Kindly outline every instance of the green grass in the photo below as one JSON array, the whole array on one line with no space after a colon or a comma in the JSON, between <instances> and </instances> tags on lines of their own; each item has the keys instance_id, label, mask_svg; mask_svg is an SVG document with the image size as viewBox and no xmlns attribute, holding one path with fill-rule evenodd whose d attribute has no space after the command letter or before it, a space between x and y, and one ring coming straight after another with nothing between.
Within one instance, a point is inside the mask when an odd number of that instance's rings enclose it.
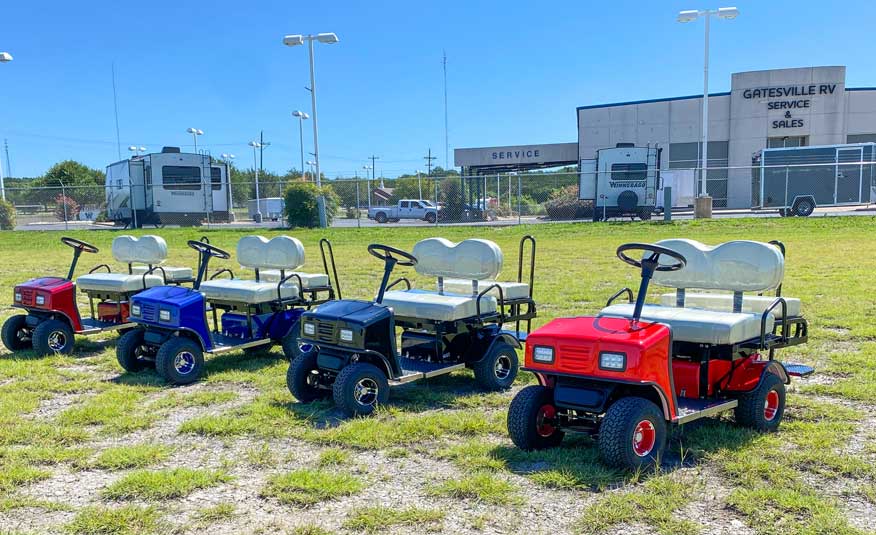
<instances>
[{"instance_id":1,"label":"green grass","mask_svg":"<svg viewBox=\"0 0 876 535\"><path fill-rule=\"evenodd\" d=\"M271 476L260 494L264 497L273 498L284 504L309 505L358 493L364 488L364 483L352 475L320 469L302 469Z\"/></svg>"},{"instance_id":2,"label":"green grass","mask_svg":"<svg viewBox=\"0 0 876 535\"><path fill-rule=\"evenodd\" d=\"M121 470L147 467L167 460L173 449L167 446L152 444L135 444L111 447L101 451L90 465L91 467L104 470Z\"/></svg>"},{"instance_id":3,"label":"green grass","mask_svg":"<svg viewBox=\"0 0 876 535\"><path fill-rule=\"evenodd\" d=\"M65 527L68 533L80 535L139 535L163 531L161 517L156 508L127 505L128 506L115 507L93 506L82 509L76 515Z\"/></svg>"},{"instance_id":4,"label":"green grass","mask_svg":"<svg viewBox=\"0 0 876 535\"><path fill-rule=\"evenodd\" d=\"M28 465L16 463L8 463L0 465L0 494L7 493L21 486L45 479L50 477L51 473L45 469L35 468Z\"/></svg>"},{"instance_id":5,"label":"green grass","mask_svg":"<svg viewBox=\"0 0 876 535\"><path fill-rule=\"evenodd\" d=\"M235 517L237 512L236 506L232 503L221 503L213 506L201 508L196 511L193 516L196 521L201 525L215 523L229 520Z\"/></svg>"},{"instance_id":6,"label":"green grass","mask_svg":"<svg viewBox=\"0 0 876 535\"><path fill-rule=\"evenodd\" d=\"M372 507L358 508L350 512L344 524L345 528L358 532L377 533L398 526L414 526L417 532L430 531L440 531L445 514L443 511L413 507L407 508L376 506Z\"/></svg>"},{"instance_id":7,"label":"green grass","mask_svg":"<svg viewBox=\"0 0 876 535\"><path fill-rule=\"evenodd\" d=\"M487 473L478 473L470 476L448 480L431 486L426 490L430 495L483 502L496 505L521 504L522 500L516 487L511 483L494 475Z\"/></svg>"},{"instance_id":8,"label":"green grass","mask_svg":"<svg viewBox=\"0 0 876 535\"><path fill-rule=\"evenodd\" d=\"M317 463L320 467L327 467L348 464L351 456L349 451L338 448L329 448L321 451Z\"/></svg>"},{"instance_id":9,"label":"green grass","mask_svg":"<svg viewBox=\"0 0 876 535\"><path fill-rule=\"evenodd\" d=\"M184 497L196 490L213 486L231 481L231 477L221 471L183 468L154 471L142 470L129 473L107 487L102 494L105 498L123 500L133 499L144 500L154 500Z\"/></svg>"}]
</instances>

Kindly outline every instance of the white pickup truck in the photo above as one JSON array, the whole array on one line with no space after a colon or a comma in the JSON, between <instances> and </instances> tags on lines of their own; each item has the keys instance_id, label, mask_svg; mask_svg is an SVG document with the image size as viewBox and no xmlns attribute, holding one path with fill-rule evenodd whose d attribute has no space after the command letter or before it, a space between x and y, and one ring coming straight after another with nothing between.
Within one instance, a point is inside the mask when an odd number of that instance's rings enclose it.
<instances>
[{"instance_id":1,"label":"white pickup truck","mask_svg":"<svg viewBox=\"0 0 876 535\"><path fill-rule=\"evenodd\" d=\"M397 206L387 206L373 207L368 210L368 218L373 219L379 223L396 222L402 219L418 219L433 223L437 221L439 208L428 200L418 199L399 200Z\"/></svg>"}]
</instances>

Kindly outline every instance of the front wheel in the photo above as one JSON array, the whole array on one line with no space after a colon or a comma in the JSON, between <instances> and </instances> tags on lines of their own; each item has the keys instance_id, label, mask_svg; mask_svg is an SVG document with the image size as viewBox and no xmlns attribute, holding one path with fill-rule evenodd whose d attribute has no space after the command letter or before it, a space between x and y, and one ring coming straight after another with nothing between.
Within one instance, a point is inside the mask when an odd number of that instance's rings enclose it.
<instances>
[{"instance_id":1,"label":"front wheel","mask_svg":"<svg viewBox=\"0 0 876 535\"><path fill-rule=\"evenodd\" d=\"M52 319L44 321L37 325L33 331L32 340L33 346L37 353L41 355L48 355L57 353L64 354L68 354L72 352L74 344L74 334L72 328L65 322L60 320Z\"/></svg>"},{"instance_id":2,"label":"front wheel","mask_svg":"<svg viewBox=\"0 0 876 535\"><path fill-rule=\"evenodd\" d=\"M425 221L431 224L433 224L436 222L437 218L436 214L429 212L431 213L427 213L425 217Z\"/></svg>"},{"instance_id":3,"label":"front wheel","mask_svg":"<svg viewBox=\"0 0 876 535\"><path fill-rule=\"evenodd\" d=\"M169 338L159 349L156 358L156 371L168 382L176 385L189 384L198 380L203 373L204 365L203 353L199 344L192 340L184 337Z\"/></svg>"},{"instance_id":4,"label":"front wheel","mask_svg":"<svg viewBox=\"0 0 876 535\"><path fill-rule=\"evenodd\" d=\"M506 342L502 341L494 343L488 354L472 366L476 380L483 389L490 391L504 390L510 388L518 372L518 357L515 348Z\"/></svg>"},{"instance_id":5,"label":"front wheel","mask_svg":"<svg viewBox=\"0 0 876 535\"><path fill-rule=\"evenodd\" d=\"M513 443L519 448L526 451L544 449L559 446L564 436L564 432L560 429L556 406L554 404L552 391L544 386L532 385L524 388L514 397L508 410L507 423L508 432Z\"/></svg>"},{"instance_id":6,"label":"front wheel","mask_svg":"<svg viewBox=\"0 0 876 535\"><path fill-rule=\"evenodd\" d=\"M389 387L386 375L374 365L366 363L356 363L343 368L336 378L333 387L333 396L336 406L351 415L367 415L373 413L377 406L386 403L389 397Z\"/></svg>"},{"instance_id":7,"label":"front wheel","mask_svg":"<svg viewBox=\"0 0 876 535\"><path fill-rule=\"evenodd\" d=\"M640 211L639 216L640 220L645 221L650 220L652 217L652 213L650 209L644 209Z\"/></svg>"},{"instance_id":8,"label":"front wheel","mask_svg":"<svg viewBox=\"0 0 876 535\"><path fill-rule=\"evenodd\" d=\"M804 198L797 201L793 208L794 215L802 217L806 217L812 214L815 208L815 204L813 200L809 198Z\"/></svg>"},{"instance_id":9,"label":"front wheel","mask_svg":"<svg viewBox=\"0 0 876 535\"><path fill-rule=\"evenodd\" d=\"M14 315L7 319L2 326L2 342L5 347L11 351L16 351L32 348L31 333L27 326L27 316L23 315Z\"/></svg>"},{"instance_id":10,"label":"front wheel","mask_svg":"<svg viewBox=\"0 0 876 535\"><path fill-rule=\"evenodd\" d=\"M295 322L291 327L288 333L281 339L281 344L284 355L290 362L299 356L305 353L315 353L315 347L309 344L299 344L300 332L300 326L299 322Z\"/></svg>"},{"instance_id":11,"label":"front wheel","mask_svg":"<svg viewBox=\"0 0 876 535\"><path fill-rule=\"evenodd\" d=\"M785 385L779 377L772 373L768 373L754 390L739 396L739 403L735 410L735 417L738 424L763 432L772 432L777 430L783 417L786 396Z\"/></svg>"},{"instance_id":12,"label":"front wheel","mask_svg":"<svg viewBox=\"0 0 876 535\"><path fill-rule=\"evenodd\" d=\"M119 364L125 371L135 373L151 367L153 363L143 358L148 354L146 347L143 346L144 332L142 329L136 328L125 332L118 340L116 350L117 360Z\"/></svg>"},{"instance_id":13,"label":"front wheel","mask_svg":"<svg viewBox=\"0 0 876 535\"><path fill-rule=\"evenodd\" d=\"M638 397L628 397L620 399L611 405L602 420L599 432L598 444L600 455L605 463L616 467L634 470L639 468L658 464L665 447L667 431L666 422L662 413L654 403L646 399Z\"/></svg>"},{"instance_id":14,"label":"front wheel","mask_svg":"<svg viewBox=\"0 0 876 535\"><path fill-rule=\"evenodd\" d=\"M330 393L328 389L319 388L318 383L318 375L319 369L317 363L317 352L301 353L291 361L288 369L286 378L287 386L291 394L301 402L306 403L327 397Z\"/></svg>"}]
</instances>

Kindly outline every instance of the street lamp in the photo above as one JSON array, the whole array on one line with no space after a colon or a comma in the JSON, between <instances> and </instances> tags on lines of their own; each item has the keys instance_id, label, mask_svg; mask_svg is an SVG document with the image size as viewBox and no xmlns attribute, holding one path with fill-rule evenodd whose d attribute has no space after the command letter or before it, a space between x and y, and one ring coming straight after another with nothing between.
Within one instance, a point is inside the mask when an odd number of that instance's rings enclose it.
<instances>
[{"instance_id":1,"label":"street lamp","mask_svg":"<svg viewBox=\"0 0 876 535\"><path fill-rule=\"evenodd\" d=\"M135 156L139 156L141 152L145 153L146 147L142 146L140 146L132 145L128 147L128 150L135 153Z\"/></svg>"},{"instance_id":2,"label":"street lamp","mask_svg":"<svg viewBox=\"0 0 876 535\"><path fill-rule=\"evenodd\" d=\"M308 44L310 74L311 84L310 88L312 100L312 112L314 139L314 152L316 175L316 185L321 188L321 181L319 160L318 137L317 104L315 75L314 70L314 62L313 41L315 40L324 44L333 44L340 41L335 33L320 33L315 35L289 35L285 36L283 41L286 46L294 46L303 45L306 40ZM320 224L321 228L327 226L325 207L325 198L321 193L318 198L318 204Z\"/></svg>"},{"instance_id":3,"label":"street lamp","mask_svg":"<svg viewBox=\"0 0 876 535\"><path fill-rule=\"evenodd\" d=\"M292 111L292 116L299 119L300 148L301 168L302 176L304 173L304 158L303 135L303 121L309 119L310 116L306 113L299 110Z\"/></svg>"},{"instance_id":4,"label":"street lamp","mask_svg":"<svg viewBox=\"0 0 876 535\"><path fill-rule=\"evenodd\" d=\"M5 201L6 200L5 191L4 179L2 171L2 161L0 161L0 198ZM13 57L10 53L6 52L0 52L0 63L8 63L12 61Z\"/></svg>"},{"instance_id":5,"label":"street lamp","mask_svg":"<svg viewBox=\"0 0 876 535\"><path fill-rule=\"evenodd\" d=\"M257 159L257 150L262 146L260 142L256 141L250 141L248 145L252 147L253 151L255 175L255 192L256 210L253 218L256 223L261 223L262 219L262 215L260 211L259 188L259 167Z\"/></svg>"},{"instance_id":6,"label":"street lamp","mask_svg":"<svg viewBox=\"0 0 876 535\"><path fill-rule=\"evenodd\" d=\"M713 14L721 18L730 20L738 17L739 11L736 7L723 7L716 10L685 10L678 13L677 21L681 23L695 22L698 18L703 18L705 23L704 68L704 85L702 115L702 131L703 135L702 148L702 179L700 191L700 197L707 197L706 182L707 178L708 132L708 80L709 58L709 39L710 19Z\"/></svg>"},{"instance_id":7,"label":"street lamp","mask_svg":"<svg viewBox=\"0 0 876 535\"><path fill-rule=\"evenodd\" d=\"M194 150L196 154L198 152L197 141L197 137L204 134L202 130L191 127L186 130L189 133L193 135L194 145Z\"/></svg>"}]
</instances>

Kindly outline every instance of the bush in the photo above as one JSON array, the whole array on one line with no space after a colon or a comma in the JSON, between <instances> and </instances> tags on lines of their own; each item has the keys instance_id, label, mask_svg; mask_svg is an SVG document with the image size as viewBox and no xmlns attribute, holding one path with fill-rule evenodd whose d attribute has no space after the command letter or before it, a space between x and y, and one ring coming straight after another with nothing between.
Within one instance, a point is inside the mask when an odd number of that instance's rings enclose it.
<instances>
[{"instance_id":1,"label":"bush","mask_svg":"<svg viewBox=\"0 0 876 535\"><path fill-rule=\"evenodd\" d=\"M578 185L572 185L552 191L551 198L545 205L545 209L550 220L559 220L580 219L592 216L593 207L591 201L583 201L578 198Z\"/></svg>"},{"instance_id":2,"label":"bush","mask_svg":"<svg viewBox=\"0 0 876 535\"><path fill-rule=\"evenodd\" d=\"M54 214L59 221L69 221L78 219L78 217L80 210L80 205L73 199L71 197L59 194L55 199L55 203Z\"/></svg>"},{"instance_id":3,"label":"bush","mask_svg":"<svg viewBox=\"0 0 876 535\"><path fill-rule=\"evenodd\" d=\"M5 200L0 199L0 230L13 230L15 226L15 209L12 203Z\"/></svg>"},{"instance_id":4,"label":"bush","mask_svg":"<svg viewBox=\"0 0 876 535\"><path fill-rule=\"evenodd\" d=\"M300 227L313 228L319 226L319 217L317 199L320 194L324 195L326 203L326 213L327 225L331 225L338 206L338 197L330 187L323 187L321 191L315 184L303 182L292 182L285 191L285 207L287 222L290 227Z\"/></svg>"}]
</instances>

